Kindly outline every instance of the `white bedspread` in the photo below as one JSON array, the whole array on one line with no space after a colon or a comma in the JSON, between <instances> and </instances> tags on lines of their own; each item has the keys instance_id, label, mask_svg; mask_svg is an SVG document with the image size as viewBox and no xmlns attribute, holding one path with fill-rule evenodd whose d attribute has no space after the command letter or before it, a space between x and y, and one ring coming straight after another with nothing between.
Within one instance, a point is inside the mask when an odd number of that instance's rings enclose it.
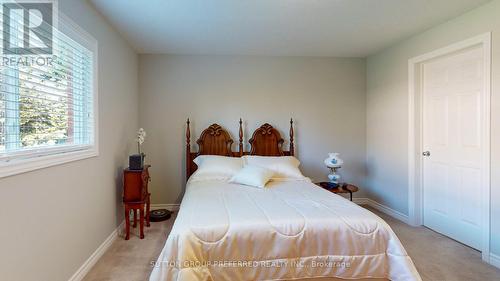
<instances>
[{"instance_id":1,"label":"white bedspread","mask_svg":"<svg viewBox=\"0 0 500 281\"><path fill-rule=\"evenodd\" d=\"M173 228L150 276L150 281L243 280L286 280L319 277L334 277L350 279L383 278L394 280L421 280L410 258L391 228L379 217L349 201L306 181L272 182L266 188L262 189L216 181L189 183Z\"/></svg>"}]
</instances>

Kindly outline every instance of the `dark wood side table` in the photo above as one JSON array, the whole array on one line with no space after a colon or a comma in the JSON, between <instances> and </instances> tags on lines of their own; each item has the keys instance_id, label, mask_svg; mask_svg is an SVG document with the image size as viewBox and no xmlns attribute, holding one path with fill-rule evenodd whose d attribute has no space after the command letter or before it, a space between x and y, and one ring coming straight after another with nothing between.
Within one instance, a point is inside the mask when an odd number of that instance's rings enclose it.
<instances>
[{"instance_id":1,"label":"dark wood side table","mask_svg":"<svg viewBox=\"0 0 500 281\"><path fill-rule=\"evenodd\" d=\"M315 184L329 191L337 194L340 193L349 193L350 195L350 201L352 201L352 195L353 193L358 191L360 189L356 186L351 184L345 183L341 183L336 187L335 188L333 184L329 182L319 182Z\"/></svg>"},{"instance_id":2,"label":"dark wood side table","mask_svg":"<svg viewBox=\"0 0 500 281\"><path fill-rule=\"evenodd\" d=\"M150 181L149 170L150 165L145 165L142 170L136 170L124 169L124 181L123 200L125 211L125 221L126 227L125 231L126 233L125 240L128 240L130 235L130 217L129 219L130 210L133 210L134 214L134 222L133 227L136 227L137 223L137 209L140 215L139 221L140 225L140 239L144 239L144 221L146 222L146 226L150 227L149 215L150 217L150 194L148 191L148 182Z\"/></svg>"}]
</instances>

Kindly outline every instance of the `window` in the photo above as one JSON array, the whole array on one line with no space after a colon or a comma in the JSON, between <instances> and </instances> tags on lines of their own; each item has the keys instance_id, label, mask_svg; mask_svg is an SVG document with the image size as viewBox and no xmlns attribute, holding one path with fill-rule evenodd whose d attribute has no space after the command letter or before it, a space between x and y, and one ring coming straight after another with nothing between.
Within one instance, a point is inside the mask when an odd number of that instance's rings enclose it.
<instances>
[{"instance_id":1,"label":"window","mask_svg":"<svg viewBox=\"0 0 500 281\"><path fill-rule=\"evenodd\" d=\"M52 55L40 55L36 54L3 56L0 68L0 177L98 155L97 142L97 111L96 66L97 46L96 41L65 17L59 13L59 26L52 30ZM23 40L22 13L10 13L10 29L10 44L15 44Z\"/></svg>"}]
</instances>

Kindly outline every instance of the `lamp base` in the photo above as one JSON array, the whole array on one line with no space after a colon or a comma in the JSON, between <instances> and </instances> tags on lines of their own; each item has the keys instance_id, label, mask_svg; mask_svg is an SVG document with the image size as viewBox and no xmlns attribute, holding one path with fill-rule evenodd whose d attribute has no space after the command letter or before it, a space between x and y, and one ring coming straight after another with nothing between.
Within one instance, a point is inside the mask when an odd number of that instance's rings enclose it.
<instances>
[{"instance_id":1,"label":"lamp base","mask_svg":"<svg viewBox=\"0 0 500 281\"><path fill-rule=\"evenodd\" d=\"M329 182L333 185L334 185L338 186L340 181L341 176L337 173L337 169L340 167L330 167L331 172L328 176Z\"/></svg>"},{"instance_id":2,"label":"lamp base","mask_svg":"<svg viewBox=\"0 0 500 281\"><path fill-rule=\"evenodd\" d=\"M324 183L326 184L326 188L329 189L335 189L339 187L340 185L337 183L329 182Z\"/></svg>"}]
</instances>

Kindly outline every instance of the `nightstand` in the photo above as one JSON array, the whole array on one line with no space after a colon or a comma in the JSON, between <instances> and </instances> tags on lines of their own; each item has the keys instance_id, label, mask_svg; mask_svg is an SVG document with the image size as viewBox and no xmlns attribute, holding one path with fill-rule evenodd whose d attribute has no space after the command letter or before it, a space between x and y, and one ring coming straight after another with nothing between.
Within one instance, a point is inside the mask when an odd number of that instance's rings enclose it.
<instances>
[{"instance_id":1,"label":"nightstand","mask_svg":"<svg viewBox=\"0 0 500 281\"><path fill-rule=\"evenodd\" d=\"M334 187L332 183L328 182L319 182L315 184L329 191L337 194L342 193L349 193L350 195L350 201L352 201L352 193L356 192L360 189L356 186L351 184L345 183L341 183L336 187Z\"/></svg>"},{"instance_id":2,"label":"nightstand","mask_svg":"<svg viewBox=\"0 0 500 281\"><path fill-rule=\"evenodd\" d=\"M138 170L124 169L123 201L125 210L125 219L126 227L125 231L126 233L125 240L129 240L130 226L130 221L129 216L130 210L133 210L134 218L134 222L133 227L136 227L137 223L137 211L139 211L140 217L139 221L140 225L140 239L144 239L144 221L149 228L150 224L149 218L150 212L150 194L148 191L148 182L150 181L149 170L150 165L145 165L142 170Z\"/></svg>"}]
</instances>

